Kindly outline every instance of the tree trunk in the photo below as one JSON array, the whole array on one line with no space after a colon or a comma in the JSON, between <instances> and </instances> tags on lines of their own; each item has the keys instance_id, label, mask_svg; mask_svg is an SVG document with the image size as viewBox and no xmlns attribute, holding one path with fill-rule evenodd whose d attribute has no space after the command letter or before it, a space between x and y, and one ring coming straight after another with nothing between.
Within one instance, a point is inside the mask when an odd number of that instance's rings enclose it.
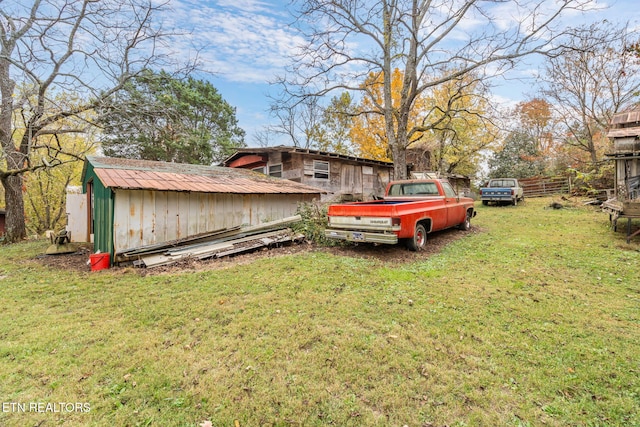
<instances>
[{"instance_id":1,"label":"tree trunk","mask_svg":"<svg viewBox=\"0 0 640 427\"><path fill-rule=\"evenodd\" d=\"M406 152L405 145L401 142L402 138L400 136L396 141L391 147L394 165L394 179L398 180L407 178L407 167Z\"/></svg>"},{"instance_id":2,"label":"tree trunk","mask_svg":"<svg viewBox=\"0 0 640 427\"><path fill-rule=\"evenodd\" d=\"M17 176L12 176L4 177L1 181L5 191L6 220L5 227L5 236L8 242L16 242L26 238L26 230L24 214L24 202L22 188L22 175Z\"/></svg>"}]
</instances>

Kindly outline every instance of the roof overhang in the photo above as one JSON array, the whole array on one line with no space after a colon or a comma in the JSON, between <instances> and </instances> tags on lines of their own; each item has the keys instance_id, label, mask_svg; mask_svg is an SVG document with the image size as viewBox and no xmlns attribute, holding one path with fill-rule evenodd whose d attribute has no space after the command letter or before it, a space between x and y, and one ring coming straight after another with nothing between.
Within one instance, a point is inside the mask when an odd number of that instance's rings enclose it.
<instances>
[{"instance_id":1,"label":"roof overhang","mask_svg":"<svg viewBox=\"0 0 640 427\"><path fill-rule=\"evenodd\" d=\"M269 153L282 153L297 154L311 156L318 158L336 159L368 165L385 166L383 167L393 168L394 163L390 161L368 159L354 156L318 150L286 146L276 146L274 147L252 148L240 148L232 155L222 162L222 164L228 166L233 162L242 157L253 155L261 156L264 158L268 157Z\"/></svg>"},{"instance_id":2,"label":"roof overhang","mask_svg":"<svg viewBox=\"0 0 640 427\"><path fill-rule=\"evenodd\" d=\"M238 157L233 160L229 162L227 166L233 168L254 168L266 165L267 162L263 156L255 154L248 154L243 156Z\"/></svg>"},{"instance_id":3,"label":"roof overhang","mask_svg":"<svg viewBox=\"0 0 640 427\"><path fill-rule=\"evenodd\" d=\"M640 159L640 153L608 153L610 154L605 154L605 158L606 157L610 160L625 160L636 159Z\"/></svg>"},{"instance_id":4,"label":"roof overhang","mask_svg":"<svg viewBox=\"0 0 640 427\"><path fill-rule=\"evenodd\" d=\"M606 136L610 138L636 137L640 136L640 125L635 127L620 128L610 129Z\"/></svg>"}]
</instances>

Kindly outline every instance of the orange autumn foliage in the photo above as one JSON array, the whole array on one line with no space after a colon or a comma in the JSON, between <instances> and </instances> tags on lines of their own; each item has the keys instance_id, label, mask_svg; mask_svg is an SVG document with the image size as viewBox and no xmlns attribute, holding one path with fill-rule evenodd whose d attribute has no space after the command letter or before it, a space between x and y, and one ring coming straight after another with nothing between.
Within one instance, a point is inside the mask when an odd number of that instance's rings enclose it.
<instances>
[{"instance_id":1,"label":"orange autumn foliage","mask_svg":"<svg viewBox=\"0 0 640 427\"><path fill-rule=\"evenodd\" d=\"M384 104L383 83L383 73L371 73L361 87L366 88L368 94L362 99L359 110L363 112L354 118L350 132L350 138L362 157L378 160L391 161L391 156L384 118L382 114ZM391 80L393 112L397 112L399 107L403 82L403 73L397 67L393 72ZM426 103L422 97L415 101L409 118L408 129L412 129L417 125ZM393 116L394 131L397 131L397 117ZM422 133L412 136L412 142L420 138Z\"/></svg>"}]
</instances>

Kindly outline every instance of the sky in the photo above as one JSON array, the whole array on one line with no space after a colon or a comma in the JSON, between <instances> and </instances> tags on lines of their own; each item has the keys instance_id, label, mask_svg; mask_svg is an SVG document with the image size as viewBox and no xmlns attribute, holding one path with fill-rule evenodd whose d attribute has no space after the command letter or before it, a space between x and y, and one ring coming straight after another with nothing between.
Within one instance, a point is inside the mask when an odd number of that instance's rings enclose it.
<instances>
[{"instance_id":1,"label":"sky","mask_svg":"<svg viewBox=\"0 0 640 427\"><path fill-rule=\"evenodd\" d=\"M288 2L284 0L171 0L171 12L163 17L165 26L175 26L189 32L188 37L184 37L172 47L173 51L193 57L195 53L193 46L202 46L197 55L202 68L210 73L198 77L207 80L216 87L226 101L235 108L240 127L246 131L245 143L250 147L259 145L254 135L276 121L267 112L272 101L270 97L277 94L277 87L271 84L277 77L283 75L290 56L297 46L305 42L290 26L293 19L287 8ZM492 93L496 102L507 105L528 99L534 94L535 74L540 61L531 57L504 78L494 80ZM566 18L569 24L607 19L612 22L628 22L633 26L640 26L640 9L636 0L591 0L591 5L602 9L589 15L574 14Z\"/></svg>"}]
</instances>

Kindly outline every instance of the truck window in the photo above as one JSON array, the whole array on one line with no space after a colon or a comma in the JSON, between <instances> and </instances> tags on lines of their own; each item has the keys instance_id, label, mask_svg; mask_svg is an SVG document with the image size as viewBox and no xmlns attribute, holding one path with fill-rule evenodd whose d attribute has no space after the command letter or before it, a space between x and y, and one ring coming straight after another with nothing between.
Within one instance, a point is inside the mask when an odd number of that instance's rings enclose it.
<instances>
[{"instance_id":1,"label":"truck window","mask_svg":"<svg viewBox=\"0 0 640 427\"><path fill-rule=\"evenodd\" d=\"M415 195L422 196L435 196L439 195L437 187L435 183L431 182L427 182L425 183L419 183L397 184L391 186L389 190L389 196Z\"/></svg>"},{"instance_id":2,"label":"truck window","mask_svg":"<svg viewBox=\"0 0 640 427\"><path fill-rule=\"evenodd\" d=\"M508 180L491 180L490 183L489 187L493 188L508 187L516 187L515 182L514 180L510 180L506 179Z\"/></svg>"},{"instance_id":3,"label":"truck window","mask_svg":"<svg viewBox=\"0 0 640 427\"><path fill-rule=\"evenodd\" d=\"M457 197L457 195L455 191L448 182L443 182L442 184L445 194L446 197Z\"/></svg>"},{"instance_id":4,"label":"truck window","mask_svg":"<svg viewBox=\"0 0 640 427\"><path fill-rule=\"evenodd\" d=\"M398 196L402 195L402 186L398 184L391 186L388 194L391 196Z\"/></svg>"}]
</instances>

